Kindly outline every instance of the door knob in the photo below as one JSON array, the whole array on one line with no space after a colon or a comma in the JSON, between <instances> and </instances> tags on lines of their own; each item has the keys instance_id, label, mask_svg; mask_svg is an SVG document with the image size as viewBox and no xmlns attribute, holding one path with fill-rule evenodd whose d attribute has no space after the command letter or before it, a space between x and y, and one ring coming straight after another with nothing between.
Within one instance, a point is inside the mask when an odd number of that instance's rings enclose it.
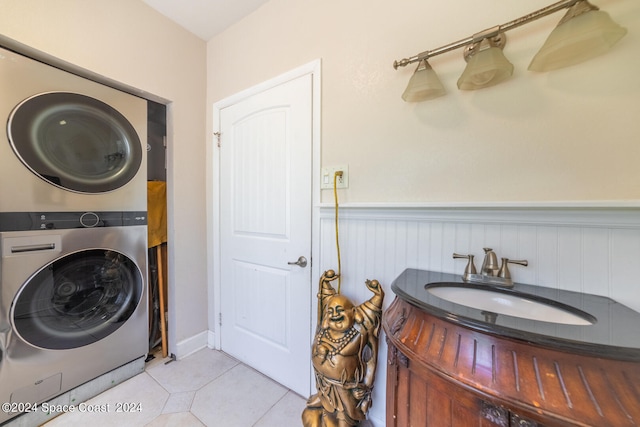
<instances>
[{"instance_id":1,"label":"door knob","mask_svg":"<svg viewBox=\"0 0 640 427\"><path fill-rule=\"evenodd\" d=\"M300 256L297 261L293 262L288 262L288 265L296 265L303 268L307 266L307 260L304 256Z\"/></svg>"}]
</instances>

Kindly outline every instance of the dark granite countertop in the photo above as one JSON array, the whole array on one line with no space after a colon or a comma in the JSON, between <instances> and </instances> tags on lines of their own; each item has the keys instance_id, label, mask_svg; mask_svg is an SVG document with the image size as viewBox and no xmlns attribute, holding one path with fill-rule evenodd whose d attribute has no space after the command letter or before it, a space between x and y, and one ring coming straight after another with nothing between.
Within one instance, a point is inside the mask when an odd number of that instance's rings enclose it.
<instances>
[{"instance_id":1,"label":"dark granite countertop","mask_svg":"<svg viewBox=\"0 0 640 427\"><path fill-rule=\"evenodd\" d=\"M501 314L490 320L482 310L450 302L427 292L426 285L447 282L472 287L483 287L487 286L463 282L460 275L413 269L406 269L391 285L392 291L402 299L437 317L486 333L516 339L559 350L621 360L640 361L640 313L606 297L537 286L516 283L513 288L496 287L504 292L514 292L527 294L533 299L540 298L560 302L592 315L596 320L594 324L586 325L571 325L532 320Z\"/></svg>"}]
</instances>

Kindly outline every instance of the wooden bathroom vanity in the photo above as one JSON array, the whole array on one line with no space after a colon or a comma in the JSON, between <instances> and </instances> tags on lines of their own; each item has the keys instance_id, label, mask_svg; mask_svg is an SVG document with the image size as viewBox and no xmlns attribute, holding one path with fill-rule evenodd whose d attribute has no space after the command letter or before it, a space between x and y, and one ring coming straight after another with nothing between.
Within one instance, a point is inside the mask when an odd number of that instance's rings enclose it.
<instances>
[{"instance_id":1,"label":"wooden bathroom vanity","mask_svg":"<svg viewBox=\"0 0 640 427\"><path fill-rule=\"evenodd\" d=\"M396 298L383 317L383 327L387 335L388 353L387 380L387 427L427 426L431 427L546 426L594 426L611 427L640 425L640 314L608 298L533 286L516 284L513 290L561 302L589 313L597 319L593 325L568 325L495 314L446 301L428 292L424 285L441 282L462 282L457 275L407 269L391 284Z\"/></svg>"}]
</instances>

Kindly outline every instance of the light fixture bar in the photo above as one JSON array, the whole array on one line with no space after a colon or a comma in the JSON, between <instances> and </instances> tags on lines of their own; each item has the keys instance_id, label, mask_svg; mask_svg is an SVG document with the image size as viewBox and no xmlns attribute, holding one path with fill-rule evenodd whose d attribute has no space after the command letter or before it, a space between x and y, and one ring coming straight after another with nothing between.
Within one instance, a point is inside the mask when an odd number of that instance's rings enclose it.
<instances>
[{"instance_id":1,"label":"light fixture bar","mask_svg":"<svg viewBox=\"0 0 640 427\"><path fill-rule=\"evenodd\" d=\"M562 0L551 5L516 19L505 24L492 27L468 37L435 49L425 51L409 58L394 61L393 65L395 69L444 53L481 41L482 39L492 37L556 12L574 6L576 3L587 0Z\"/></svg>"}]
</instances>

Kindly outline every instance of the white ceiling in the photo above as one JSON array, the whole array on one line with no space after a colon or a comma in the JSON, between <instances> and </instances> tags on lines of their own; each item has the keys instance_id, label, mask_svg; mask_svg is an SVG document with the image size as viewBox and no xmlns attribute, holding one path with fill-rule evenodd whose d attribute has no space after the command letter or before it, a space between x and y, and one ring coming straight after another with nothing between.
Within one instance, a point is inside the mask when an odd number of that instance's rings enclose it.
<instances>
[{"instance_id":1,"label":"white ceiling","mask_svg":"<svg viewBox=\"0 0 640 427\"><path fill-rule=\"evenodd\" d=\"M210 39L257 9L269 0L142 0L148 5L205 41Z\"/></svg>"}]
</instances>

